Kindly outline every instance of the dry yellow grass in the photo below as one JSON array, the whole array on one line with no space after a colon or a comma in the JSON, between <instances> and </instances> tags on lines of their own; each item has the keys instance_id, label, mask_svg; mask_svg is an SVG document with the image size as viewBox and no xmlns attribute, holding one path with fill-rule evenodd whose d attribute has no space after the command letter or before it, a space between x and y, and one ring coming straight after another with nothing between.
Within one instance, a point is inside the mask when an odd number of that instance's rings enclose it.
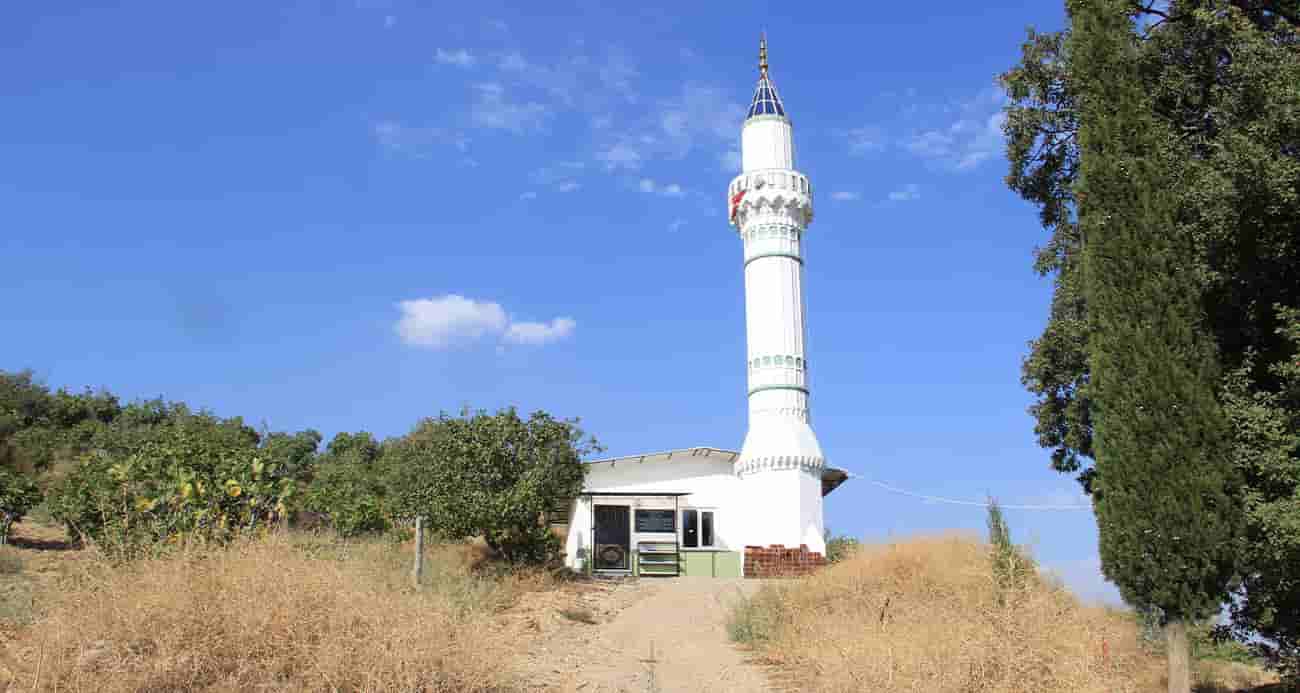
<instances>
[{"instance_id":1,"label":"dry yellow grass","mask_svg":"<svg viewBox=\"0 0 1300 693\"><path fill-rule=\"evenodd\" d=\"M475 559L469 547L435 547L426 570L430 584L418 592L407 587L404 556L393 546L378 542L340 546L291 536L274 536L207 554L183 554L116 567L90 560L84 575L47 605L43 619L23 635L14 660L17 690L84 691L246 691L250 690L319 691L492 691L513 689L507 644L494 636L491 614L505 605L532 577L489 579L470 576L466 566Z\"/></svg>"},{"instance_id":2,"label":"dry yellow grass","mask_svg":"<svg viewBox=\"0 0 1300 693\"><path fill-rule=\"evenodd\" d=\"M786 683L805 691L923 691L927 693L1001 691L1064 691L1107 693L1150 690L1142 679L1152 674L1152 659L1139 649L1133 620L1121 612L1085 605L1050 580L1032 579L1002 599L993 580L987 547L971 537L943 536L862 548L856 555L807 579L764 587L732 627L744 639L746 627L762 658L787 673Z\"/></svg>"}]
</instances>

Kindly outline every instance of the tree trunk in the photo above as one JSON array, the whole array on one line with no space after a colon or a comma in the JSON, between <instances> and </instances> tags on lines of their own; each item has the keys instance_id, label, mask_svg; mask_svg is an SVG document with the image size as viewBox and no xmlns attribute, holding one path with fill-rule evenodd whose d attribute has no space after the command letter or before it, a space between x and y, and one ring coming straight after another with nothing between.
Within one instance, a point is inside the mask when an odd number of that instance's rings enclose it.
<instances>
[{"instance_id":1,"label":"tree trunk","mask_svg":"<svg viewBox=\"0 0 1300 693\"><path fill-rule=\"evenodd\" d=\"M417 517L415 521L414 552L414 562L412 572L412 581L415 588L419 588L422 576L423 568L424 538L424 530L422 517Z\"/></svg>"},{"instance_id":2,"label":"tree trunk","mask_svg":"<svg viewBox=\"0 0 1300 693\"><path fill-rule=\"evenodd\" d=\"M1164 627L1168 665L1168 693L1190 693L1190 678L1189 663L1190 655L1186 622L1180 619L1168 621Z\"/></svg>"}]
</instances>

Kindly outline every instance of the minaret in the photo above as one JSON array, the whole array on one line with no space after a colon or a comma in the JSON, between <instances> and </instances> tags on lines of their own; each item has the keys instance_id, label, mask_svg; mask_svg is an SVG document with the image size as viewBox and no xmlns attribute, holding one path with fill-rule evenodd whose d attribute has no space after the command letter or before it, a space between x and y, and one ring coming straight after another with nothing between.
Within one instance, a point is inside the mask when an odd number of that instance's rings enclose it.
<instances>
[{"instance_id":1,"label":"minaret","mask_svg":"<svg viewBox=\"0 0 1300 693\"><path fill-rule=\"evenodd\" d=\"M747 508L744 535L746 544L800 546L824 553L821 475L825 463L821 448L810 426L802 250L805 230L812 219L811 188L807 177L795 170L791 122L768 74L766 38L760 40L758 84L742 130L742 172L728 187L730 219L743 240L746 313L749 429L735 467Z\"/></svg>"}]
</instances>

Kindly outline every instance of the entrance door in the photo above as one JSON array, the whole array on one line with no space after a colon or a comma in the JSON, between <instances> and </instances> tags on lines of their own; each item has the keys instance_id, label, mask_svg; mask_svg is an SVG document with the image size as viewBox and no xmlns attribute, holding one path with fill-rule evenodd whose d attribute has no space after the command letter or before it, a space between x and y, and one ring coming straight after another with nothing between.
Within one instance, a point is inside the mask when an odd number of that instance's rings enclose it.
<instances>
[{"instance_id":1,"label":"entrance door","mask_svg":"<svg viewBox=\"0 0 1300 693\"><path fill-rule=\"evenodd\" d=\"M597 570L630 570L630 518L628 506L595 505L594 510L594 543L595 553L593 567Z\"/></svg>"}]
</instances>

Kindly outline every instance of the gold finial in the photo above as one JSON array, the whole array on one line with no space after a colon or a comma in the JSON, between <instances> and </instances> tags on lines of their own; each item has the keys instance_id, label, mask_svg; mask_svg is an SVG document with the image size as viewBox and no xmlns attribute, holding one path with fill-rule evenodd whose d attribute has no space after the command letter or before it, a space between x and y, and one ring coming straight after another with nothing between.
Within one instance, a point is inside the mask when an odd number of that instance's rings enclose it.
<instances>
[{"instance_id":1,"label":"gold finial","mask_svg":"<svg viewBox=\"0 0 1300 693\"><path fill-rule=\"evenodd\" d=\"M760 36L760 48L759 61L760 73L762 77L766 77L768 72L767 51L765 32Z\"/></svg>"}]
</instances>

